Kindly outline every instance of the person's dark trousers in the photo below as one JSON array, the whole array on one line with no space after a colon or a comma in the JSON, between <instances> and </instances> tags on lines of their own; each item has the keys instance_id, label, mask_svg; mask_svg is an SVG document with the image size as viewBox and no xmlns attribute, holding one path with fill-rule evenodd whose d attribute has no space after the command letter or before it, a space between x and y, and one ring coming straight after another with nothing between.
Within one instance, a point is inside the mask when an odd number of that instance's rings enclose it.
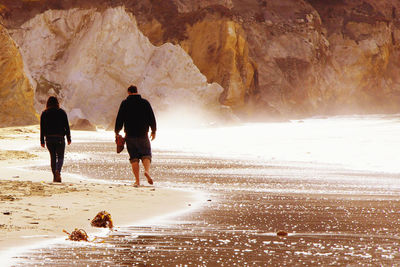
<instances>
[{"instance_id":1,"label":"person's dark trousers","mask_svg":"<svg viewBox=\"0 0 400 267\"><path fill-rule=\"evenodd\" d=\"M65 142L64 137L47 137L46 140L46 145L48 150L50 154L51 163L51 167L53 175L53 181L56 182L61 182L61 178L60 175L64 160L65 146Z\"/></svg>"}]
</instances>

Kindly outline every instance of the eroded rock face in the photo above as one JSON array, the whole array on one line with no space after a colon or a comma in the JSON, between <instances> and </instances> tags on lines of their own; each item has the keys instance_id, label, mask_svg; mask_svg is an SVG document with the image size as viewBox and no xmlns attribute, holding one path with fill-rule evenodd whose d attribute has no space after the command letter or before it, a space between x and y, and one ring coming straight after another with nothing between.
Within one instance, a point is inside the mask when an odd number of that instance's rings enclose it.
<instances>
[{"instance_id":1,"label":"eroded rock face","mask_svg":"<svg viewBox=\"0 0 400 267\"><path fill-rule=\"evenodd\" d=\"M204 0L200 1L196 0L173 0L174 5L177 7L177 11L181 13L184 13L195 12L203 8L206 8L210 6L214 6L216 5L223 6L229 8L233 8L233 1L231 0Z\"/></svg>"},{"instance_id":2,"label":"eroded rock face","mask_svg":"<svg viewBox=\"0 0 400 267\"><path fill-rule=\"evenodd\" d=\"M81 116L97 124L107 125L114 120L120 103L126 96L126 90L131 83L137 85L141 94L150 101L156 111L164 111L177 108L181 104L187 108L220 106L217 98L222 89L218 84L210 85L182 48L168 43L160 47L154 47L138 29L134 17L126 12L124 8L120 7L99 12L93 9L86 10L78 9L48 11L35 17L22 25L21 29L13 31L13 37L20 46L26 63L31 71L32 75L39 85L44 84L37 93L38 101L43 103L49 93L56 93L61 98L63 107L68 111L79 110Z\"/></svg>"},{"instance_id":3,"label":"eroded rock face","mask_svg":"<svg viewBox=\"0 0 400 267\"><path fill-rule=\"evenodd\" d=\"M333 61L337 70L332 73L332 68L324 70L325 75L330 76L330 90L326 90L326 101L332 111L336 113L342 111L346 113L353 112L399 112L400 108L399 59L400 2L391 0L379 1L368 0L364 1L335 1L323 4L319 1L309 1L321 16L328 40Z\"/></svg>"},{"instance_id":4,"label":"eroded rock face","mask_svg":"<svg viewBox=\"0 0 400 267\"><path fill-rule=\"evenodd\" d=\"M209 82L217 82L225 89L220 97L220 103L236 108L242 108L245 104L245 99L254 89L254 63L250 60L248 46L246 40L245 34L240 24L225 19L217 20L205 20L188 27L187 32L188 38L181 42L182 47L191 55L195 64L207 78Z\"/></svg>"},{"instance_id":5,"label":"eroded rock face","mask_svg":"<svg viewBox=\"0 0 400 267\"><path fill-rule=\"evenodd\" d=\"M152 6L152 14L138 12L140 29L149 37L153 44L159 45L165 42L171 42L179 44L192 58L197 67L207 78L208 82L215 82L221 85L224 89L219 98L219 102L232 108L237 111L246 109L250 97L257 89L257 72L254 61L250 57L246 34L240 22L232 20L230 8L234 6L232 1L195 1L181 0L179 1L166 1L160 6Z\"/></svg>"},{"instance_id":6,"label":"eroded rock face","mask_svg":"<svg viewBox=\"0 0 400 267\"><path fill-rule=\"evenodd\" d=\"M250 15L245 19L249 20L243 24L247 34L251 57L256 62L258 70L258 89L252 97L256 115L264 106L271 106L281 114L290 116L311 114L317 110L322 103L321 88L321 70L326 62L328 51L328 43L323 34L319 15L310 5L303 1L291 0L284 1L273 1L260 3L260 7L247 11L252 13L255 19L251 19Z\"/></svg>"},{"instance_id":7,"label":"eroded rock face","mask_svg":"<svg viewBox=\"0 0 400 267\"><path fill-rule=\"evenodd\" d=\"M160 46L168 42L180 45L192 58L196 65L209 82L216 82L222 86L223 90L219 98L220 103L231 106L240 115L245 118L265 117L278 114L291 117L323 114L400 112L400 2L396 0L343 0L339 1L295 0L268 1L264 0L207 0L203 1L185 0L122 0L110 2L105 0L57 1L47 1L43 0L15 5L16 1L6 0L5 4L10 10L5 16L11 21L19 21L25 17L34 17L34 10L57 9L69 9L76 6L85 7L107 8L111 5L125 5L126 9L136 17L140 30L149 38L153 45ZM46 88L47 77L43 77L42 88ZM10 18L25 13L14 19Z\"/></svg>"},{"instance_id":8,"label":"eroded rock face","mask_svg":"<svg viewBox=\"0 0 400 267\"><path fill-rule=\"evenodd\" d=\"M138 12L140 27L153 43L161 43L169 41L181 44L193 58L196 64L209 80L214 80L218 76L218 82L225 88L220 102L233 106L244 117L264 116L276 113L289 116L304 116L316 114L328 114L378 112L399 112L400 108L398 95L399 65L399 2L394 0L374 1L329 1L307 0L262 1L250 0L215 1L202 1L201 6L190 0L163 1L163 9L154 7L146 9L144 4L135 6L145 7ZM247 74L242 72L226 63L226 50L218 49L212 55L213 47L209 37L214 34L214 42L218 43L224 28L222 21L228 24L234 24L243 29L240 34L248 48L248 58L243 57L236 62L250 62L246 68ZM231 79L233 86L221 77L231 77L232 73L242 73L241 78L248 77L253 71L252 83L240 83L239 79ZM240 96L225 101L229 95ZM242 55L237 49L233 54ZM207 59L201 59L200 53Z\"/></svg>"},{"instance_id":9,"label":"eroded rock face","mask_svg":"<svg viewBox=\"0 0 400 267\"><path fill-rule=\"evenodd\" d=\"M10 36L5 28L0 23L0 127L23 125L27 125L37 123L38 119L35 111L33 107L34 94L33 89L26 74L25 74L23 61L17 46Z\"/></svg>"}]
</instances>

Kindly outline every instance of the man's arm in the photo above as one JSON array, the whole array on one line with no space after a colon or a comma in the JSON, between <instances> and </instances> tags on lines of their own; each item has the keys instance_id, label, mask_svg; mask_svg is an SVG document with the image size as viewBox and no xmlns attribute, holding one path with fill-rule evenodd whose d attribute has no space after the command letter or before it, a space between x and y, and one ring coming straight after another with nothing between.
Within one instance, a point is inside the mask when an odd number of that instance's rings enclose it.
<instances>
[{"instance_id":1,"label":"man's arm","mask_svg":"<svg viewBox=\"0 0 400 267\"><path fill-rule=\"evenodd\" d=\"M124 122L125 113L124 110L124 102L122 102L119 108L119 109L116 120L115 124L115 128L114 130L116 134L120 134L119 133L122 129Z\"/></svg>"},{"instance_id":2,"label":"man's arm","mask_svg":"<svg viewBox=\"0 0 400 267\"><path fill-rule=\"evenodd\" d=\"M149 123L151 130L151 140L154 140L156 136L156 131L157 129L155 116L152 108L149 102L148 105L149 119Z\"/></svg>"}]
</instances>

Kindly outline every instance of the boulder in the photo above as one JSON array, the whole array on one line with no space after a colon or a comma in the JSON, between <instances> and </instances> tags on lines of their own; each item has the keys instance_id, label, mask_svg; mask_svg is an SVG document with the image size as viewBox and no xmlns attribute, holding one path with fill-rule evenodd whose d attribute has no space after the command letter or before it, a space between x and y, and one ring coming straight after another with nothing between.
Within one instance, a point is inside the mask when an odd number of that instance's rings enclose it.
<instances>
[{"instance_id":1,"label":"boulder","mask_svg":"<svg viewBox=\"0 0 400 267\"><path fill-rule=\"evenodd\" d=\"M70 126L71 130L75 130L90 131L97 131L97 130L96 126L92 124L89 120L85 119L77 119L74 123L71 127Z\"/></svg>"}]
</instances>

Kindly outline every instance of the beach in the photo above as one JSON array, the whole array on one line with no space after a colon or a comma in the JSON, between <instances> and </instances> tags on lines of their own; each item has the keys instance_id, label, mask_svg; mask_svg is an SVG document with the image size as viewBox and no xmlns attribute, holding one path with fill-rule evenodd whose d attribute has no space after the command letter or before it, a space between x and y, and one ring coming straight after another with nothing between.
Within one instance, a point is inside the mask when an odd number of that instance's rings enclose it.
<instances>
[{"instance_id":1,"label":"beach","mask_svg":"<svg viewBox=\"0 0 400 267\"><path fill-rule=\"evenodd\" d=\"M400 263L400 238L398 231L400 224L400 204L399 167L396 156L400 144L396 137L400 127L398 116L379 116L355 117L320 118L278 123L245 124L236 126L183 129L162 128L153 144L152 175L157 178L157 188L176 188L196 196L196 192L202 192L202 197L194 208L194 202L180 203L183 212L175 212L172 216L156 219L152 217L143 222L135 221L119 227L114 231L99 234L94 242L58 242L23 251L15 257L18 263L12 266L68 266L72 265L89 266L219 266L346 265L392 266ZM132 174L128 166L126 150L116 156L111 133L100 131L96 133L74 132L75 139L80 140L78 145L68 147L66 160L63 170L74 178L78 173L84 184L96 183L114 187L115 183L122 186L132 180ZM48 172L49 166L37 160L35 165L25 166L31 172ZM139 189L146 195L152 188L147 186ZM31 149L31 153L40 154L43 150Z\"/></svg>"},{"instance_id":2,"label":"beach","mask_svg":"<svg viewBox=\"0 0 400 267\"><path fill-rule=\"evenodd\" d=\"M8 255L18 247L31 245L55 238L67 237L63 230L71 232L76 228L85 230L89 234L90 240L94 238L99 229L90 226L90 222L98 212L105 210L110 213L115 227L136 223L178 211L182 209L187 209L188 204L195 202L194 195L184 191L160 188L156 186L145 186L138 188L134 188L131 183L115 183L86 179L82 176L69 174L63 174L63 180L62 184L52 183L52 176L50 168L48 150L40 147L38 126L0 128L0 137L0 254ZM79 136L89 136L95 134L82 132L77 133L73 131L74 142L79 142ZM28 166L43 165L48 170L31 170ZM4 263L4 258L0 261Z\"/></svg>"}]
</instances>

